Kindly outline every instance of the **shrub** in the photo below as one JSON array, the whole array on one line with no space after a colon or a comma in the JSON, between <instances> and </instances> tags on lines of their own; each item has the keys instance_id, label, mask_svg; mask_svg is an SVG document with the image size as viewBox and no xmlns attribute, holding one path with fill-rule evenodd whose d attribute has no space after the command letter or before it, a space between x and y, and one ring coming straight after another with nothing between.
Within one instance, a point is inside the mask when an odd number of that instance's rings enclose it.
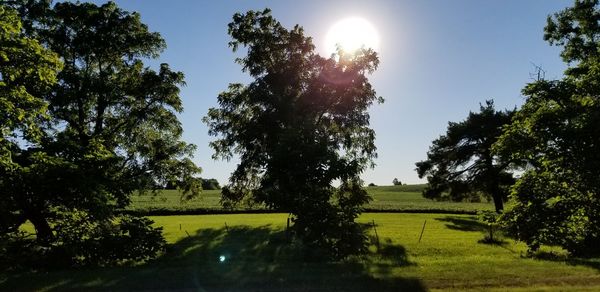
<instances>
[{"instance_id":1,"label":"shrub","mask_svg":"<svg viewBox=\"0 0 600 292\"><path fill-rule=\"evenodd\" d=\"M64 263L73 266L108 266L126 263L144 261L154 258L163 250L165 242L162 236L162 228L155 228L150 225L154 222L146 218L127 215L120 215L104 221L90 220L90 215L82 211L60 212L60 217L55 227L56 239L51 245L52 255L65 259Z\"/></svg>"}]
</instances>

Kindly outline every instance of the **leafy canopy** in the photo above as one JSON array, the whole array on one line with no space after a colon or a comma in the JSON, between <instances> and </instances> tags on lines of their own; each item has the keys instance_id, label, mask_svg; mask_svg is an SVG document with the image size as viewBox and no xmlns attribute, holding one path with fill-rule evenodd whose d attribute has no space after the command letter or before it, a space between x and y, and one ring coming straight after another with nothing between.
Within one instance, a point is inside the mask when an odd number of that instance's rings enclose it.
<instances>
[{"instance_id":1,"label":"leafy canopy","mask_svg":"<svg viewBox=\"0 0 600 292\"><path fill-rule=\"evenodd\" d=\"M23 220L28 219L34 224L39 242L59 248L68 249L69 243L60 231L63 227L72 225L73 214L80 214L101 232L119 232L118 222L132 221L116 215L115 211L126 206L131 195L138 190L150 189L172 182L182 189L185 196L196 196L200 190L200 182L193 176L201 171L189 158L196 147L181 141L182 128L176 114L183 110L178 89L185 84L181 72L172 71L167 64L163 64L156 70L144 66L144 59L157 58L166 45L159 33L152 32L141 22L139 14L124 11L111 1L100 6L90 3L58 3L53 6L43 1L12 1L13 5L21 14L27 36L38 39L43 46L57 54L65 65L56 77L58 81L50 89L38 95L47 105L48 122L39 125L41 136L37 145L20 145L11 151L16 162L23 170L0 181L1 194L12 202L10 212ZM134 219L137 231L147 235L148 241L140 240L138 244L149 247L148 259L155 255L162 240L158 240L150 221ZM24 63L26 72L36 69ZM107 250L102 256L109 256L113 252Z\"/></svg>"},{"instance_id":2,"label":"leafy canopy","mask_svg":"<svg viewBox=\"0 0 600 292\"><path fill-rule=\"evenodd\" d=\"M562 80L538 80L527 85L522 92L528 98L495 146L496 151L529 164L528 169L512 190L512 199L514 206L503 218L513 235L527 243L531 251L535 251L543 244L560 245L574 254L600 253L600 146L600 102L598 94L600 90L600 24L600 10L597 0L575 1L573 6L548 17L544 37L550 44L564 47L561 56L570 65Z\"/></svg>"},{"instance_id":3,"label":"leafy canopy","mask_svg":"<svg viewBox=\"0 0 600 292\"><path fill-rule=\"evenodd\" d=\"M41 93L47 91L57 80L56 76L62 65L57 55L43 47L38 41L24 35L20 19L15 10L0 4L0 150L0 234L15 231L21 221L11 212L17 207L14 198L8 197L5 188L12 177L24 171L23 167L16 160L21 145L18 141L25 141L33 145L39 145L42 135L42 122L48 119L47 110L47 103L40 97Z\"/></svg>"},{"instance_id":4,"label":"leafy canopy","mask_svg":"<svg viewBox=\"0 0 600 292\"><path fill-rule=\"evenodd\" d=\"M288 30L272 17L268 10L234 14L228 30L232 40L229 44L234 52L243 47L247 50L246 55L236 60L249 75L254 79L248 86L238 83L230 84L228 90L218 95L219 107L210 109L204 120L209 125L209 133L219 138L210 144L215 150L215 158L229 159L239 154L240 162L223 191L223 203L228 206L242 202L263 203L269 207L292 213L294 222L294 230L307 244L328 251L335 257L341 257L364 248L364 235L354 220L369 197L362 188L358 175L370 165L375 156L374 131L369 128L369 116L367 109L376 101L381 102L365 75L373 72L379 63L376 53L371 50L362 50L354 55L344 55L340 52L338 57L324 58L316 54L311 38L304 35L303 29L297 25ZM331 186L338 179L342 185L337 190Z\"/></svg>"}]
</instances>

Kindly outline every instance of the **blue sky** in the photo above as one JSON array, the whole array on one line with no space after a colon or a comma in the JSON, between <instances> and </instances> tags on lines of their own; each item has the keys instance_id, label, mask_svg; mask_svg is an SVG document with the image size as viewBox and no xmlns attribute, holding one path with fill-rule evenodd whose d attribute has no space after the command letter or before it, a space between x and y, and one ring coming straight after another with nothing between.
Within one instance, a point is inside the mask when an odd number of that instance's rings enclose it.
<instances>
[{"instance_id":1,"label":"blue sky","mask_svg":"<svg viewBox=\"0 0 600 292\"><path fill-rule=\"evenodd\" d=\"M487 1L474 0L366 1L252 1L248 0L206 1L116 1L119 6L130 11L138 11L150 30L160 32L168 46L159 59L147 64L154 67L161 63L169 63L172 68L185 73L187 86L181 89L185 112L180 116L184 129L184 140L198 146L194 161L203 168L203 177L217 178L223 185L235 167L236 161L213 161L206 126L200 121L209 108L217 106L216 97L231 82L249 82L248 78L234 62L235 56L228 47L227 25L234 13L255 9L271 8L275 17L287 27L300 24L313 39L318 50L323 53L325 36L330 26L343 18L355 16L368 20L377 28L380 38L380 69L371 76L371 81L380 96L385 98L385 103L371 108L372 126L377 134L378 157L375 168L362 175L366 183L389 185L394 177L406 183L420 183L413 163L425 159L430 142L445 132L448 121L464 120L470 110L477 110L480 102L493 97L498 108L510 108L521 105L523 101L520 91L527 82L531 81L530 73L534 71L533 64L543 67L549 79L560 78L565 67L559 56L560 48L549 46L542 38L547 15L571 5L573 1L521 0Z\"/></svg>"}]
</instances>

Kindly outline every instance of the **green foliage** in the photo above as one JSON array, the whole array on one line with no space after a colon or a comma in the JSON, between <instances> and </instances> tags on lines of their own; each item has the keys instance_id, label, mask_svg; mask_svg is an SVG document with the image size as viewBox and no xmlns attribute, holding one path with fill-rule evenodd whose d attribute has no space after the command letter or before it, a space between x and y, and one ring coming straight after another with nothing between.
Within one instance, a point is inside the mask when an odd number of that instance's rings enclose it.
<instances>
[{"instance_id":1,"label":"green foliage","mask_svg":"<svg viewBox=\"0 0 600 292\"><path fill-rule=\"evenodd\" d=\"M148 251L145 245L154 245L156 233L138 231L150 223L125 218L119 219L118 227L106 227L107 222L113 222L115 211L129 205L131 195L138 190L147 190L168 182L176 183L184 198L196 196L201 189L201 183L194 176L201 171L189 158L196 147L181 141L182 128L176 114L183 110L178 88L184 84L182 73L171 70L167 64L161 64L157 71L144 66L144 59L157 58L166 45L158 33L149 31L147 26L141 22L139 14L123 11L111 2L99 6L91 3L58 3L52 7L48 1L35 1L11 1L11 6L19 10L24 29L22 33L13 13L4 18L14 28L4 36L0 56L3 62L24 68L2 66L2 78L7 78L8 89L16 88L13 83L23 80L39 85L32 87L38 99L34 100L27 96L9 96L26 102L10 108L18 118L4 130L0 144L6 144L4 132L23 133L25 143L9 143L13 170L0 178L0 193L5 200L0 206L3 214L11 214L10 227L2 226L4 232L14 232L14 227L28 219L35 227L38 244L56 249L65 242L75 247L78 240L83 246L92 244L81 237L67 238L68 234L60 231L69 228L69 220L61 220L66 214L74 216L83 211L89 231L102 244L110 245L112 239L102 241L98 234L136 231L140 236L125 244L127 249L114 256L120 260L126 255L132 260L143 258L136 249ZM112 264L118 260L89 254L81 264ZM4 46L4 38L22 46L29 45L27 54L12 54L18 47ZM31 61L9 59L22 56L30 56ZM56 76L55 71L60 68L58 58L63 61L64 67ZM3 86L0 106L5 107ZM35 136L22 129L35 129ZM39 122L42 114L48 119L45 123ZM29 38L16 40L21 33ZM31 126L31 121L37 122L36 127ZM27 98L36 102L33 106ZM3 158L6 147L2 146ZM1 12L7 11L3 4ZM151 256L157 252L147 252Z\"/></svg>"},{"instance_id":2,"label":"green foliage","mask_svg":"<svg viewBox=\"0 0 600 292\"><path fill-rule=\"evenodd\" d=\"M487 233L483 240L479 241L488 244L498 244L502 242L497 233L500 226L498 213L490 211L478 211L478 219L486 225L487 225Z\"/></svg>"},{"instance_id":3,"label":"green foliage","mask_svg":"<svg viewBox=\"0 0 600 292\"><path fill-rule=\"evenodd\" d=\"M493 101L489 100L485 105L480 105L480 112L476 113L470 112L466 120L458 123L449 122L447 133L434 141L427 154L428 159L416 163L419 178L427 177L428 185L423 192L424 197L441 200L448 199L456 201L479 199L480 193L493 199L497 213L501 212L508 193L507 189L514 182L512 174L508 170L512 162L501 156L492 154L491 148L502 132L502 127L510 122L514 111L498 111L494 109Z\"/></svg>"},{"instance_id":4,"label":"green foliage","mask_svg":"<svg viewBox=\"0 0 600 292\"><path fill-rule=\"evenodd\" d=\"M571 65L566 71L563 80L538 80L529 84L522 91L527 98L525 103L515 116L512 123L507 128L495 147L496 152L528 164L527 170L512 191L513 207L503 218L512 234L517 238L526 242L533 253L543 244L561 245L573 254L600 254L600 155L600 102L597 97L600 90L600 29L598 22L600 11L597 0L589 1L575 1L575 5L548 18L544 37L550 44L563 46L562 58Z\"/></svg>"},{"instance_id":5,"label":"green foliage","mask_svg":"<svg viewBox=\"0 0 600 292\"><path fill-rule=\"evenodd\" d=\"M0 5L0 234L13 233L24 220L23 215L17 211L19 207L19 196L11 191L12 183L29 170L19 163L22 152L20 141L24 141L36 148L41 143L43 123L48 120L47 109L47 104L40 96L50 88L57 80L56 76L62 65L57 55L43 47L37 40L26 36L23 32L20 19L15 11L8 6Z\"/></svg>"},{"instance_id":6,"label":"green foliage","mask_svg":"<svg viewBox=\"0 0 600 292\"><path fill-rule=\"evenodd\" d=\"M254 80L249 85L233 84L217 98L221 107L210 109L204 120L209 125L209 133L220 138L210 143L216 152L214 157L228 159L239 154L241 162L231 176L229 185L223 188L223 202L227 207L241 202L258 203L294 214L294 231L307 242L328 250L333 257L344 257L349 250L344 246L346 237L355 234L360 242L363 238L362 233L353 221L368 198L367 193L361 190L358 175L370 165L375 156L374 131L368 127L370 117L366 109L376 101L380 101L366 76L377 68L378 60L376 53L370 50L362 50L354 55L341 55L327 59L316 54L311 38L305 36L302 28L296 25L289 31L272 17L269 10L260 12L250 11L244 14L237 13L229 25L230 45L235 51L242 47L247 48L247 55L236 60ZM335 190L331 185L334 180L341 180L343 189Z\"/></svg>"},{"instance_id":7,"label":"green foliage","mask_svg":"<svg viewBox=\"0 0 600 292\"><path fill-rule=\"evenodd\" d=\"M49 89L56 81L57 72L63 67L56 54L44 48L37 40L27 37L23 33L20 19L14 10L4 5L0 5L0 139L0 167L4 171L8 171L17 166L13 164L11 153L13 148L18 147L14 139L19 138L35 143L39 141L41 134L40 124L46 116L46 102L40 98L40 94Z\"/></svg>"},{"instance_id":8,"label":"green foliage","mask_svg":"<svg viewBox=\"0 0 600 292\"><path fill-rule=\"evenodd\" d=\"M18 231L1 235L2 242L0 246L0 269L16 271L32 269L39 270L85 266L110 266L119 264L138 263L154 258L164 250L165 241L162 235L162 227L152 227L153 221L147 218L122 215L100 220L90 218L90 214L77 210L55 210L57 215L50 221L55 227L56 240L48 246L41 246L24 232Z\"/></svg>"},{"instance_id":9,"label":"green foliage","mask_svg":"<svg viewBox=\"0 0 600 292\"><path fill-rule=\"evenodd\" d=\"M401 181L400 181L396 178L394 178L392 182L394 186L401 185L402 185Z\"/></svg>"},{"instance_id":10,"label":"green foliage","mask_svg":"<svg viewBox=\"0 0 600 292\"><path fill-rule=\"evenodd\" d=\"M59 227L55 229L57 241L53 243L51 257L55 257L55 262L61 262L70 266L87 266L92 265L107 266L130 262L134 263L151 259L157 256L163 249L165 242L162 236L162 228L155 228L150 225L154 222L149 219L142 217L127 216L127 215L108 218L100 221L90 217L88 213L76 210L69 210L65 212L59 212L59 216L54 223Z\"/></svg>"}]
</instances>

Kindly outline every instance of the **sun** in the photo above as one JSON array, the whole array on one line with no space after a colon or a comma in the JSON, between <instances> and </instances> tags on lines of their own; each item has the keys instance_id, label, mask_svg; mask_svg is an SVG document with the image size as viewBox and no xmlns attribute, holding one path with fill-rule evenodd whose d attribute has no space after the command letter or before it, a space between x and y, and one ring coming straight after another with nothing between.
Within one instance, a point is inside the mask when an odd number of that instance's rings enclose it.
<instances>
[{"instance_id":1,"label":"sun","mask_svg":"<svg viewBox=\"0 0 600 292\"><path fill-rule=\"evenodd\" d=\"M354 53L361 48L370 48L377 51L379 47L379 37L377 31L373 25L365 19L358 17L351 17L336 22L329 30L326 36L325 41L326 50L328 54L332 54L336 52L336 48L338 44L345 53Z\"/></svg>"}]
</instances>

